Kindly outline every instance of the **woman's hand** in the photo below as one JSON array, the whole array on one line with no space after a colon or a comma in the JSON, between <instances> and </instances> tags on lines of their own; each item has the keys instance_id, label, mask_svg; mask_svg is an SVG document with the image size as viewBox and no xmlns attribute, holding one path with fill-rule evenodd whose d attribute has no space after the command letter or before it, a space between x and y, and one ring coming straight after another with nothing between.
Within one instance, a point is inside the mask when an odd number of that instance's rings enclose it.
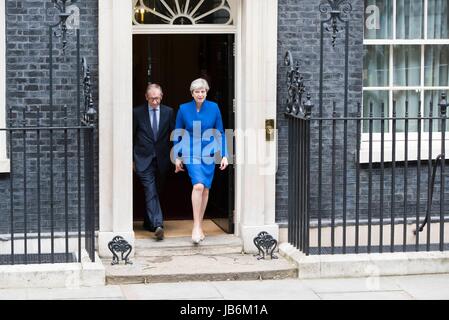
<instances>
[{"instance_id":1,"label":"woman's hand","mask_svg":"<svg viewBox=\"0 0 449 320\"><path fill-rule=\"evenodd\" d=\"M228 165L228 162L227 157L223 157L220 165L220 170L225 170Z\"/></svg>"},{"instance_id":2,"label":"woman's hand","mask_svg":"<svg viewBox=\"0 0 449 320\"><path fill-rule=\"evenodd\" d=\"M186 171L183 169L183 165L182 160L178 159L176 159L175 164L175 173L177 173L181 171Z\"/></svg>"}]
</instances>

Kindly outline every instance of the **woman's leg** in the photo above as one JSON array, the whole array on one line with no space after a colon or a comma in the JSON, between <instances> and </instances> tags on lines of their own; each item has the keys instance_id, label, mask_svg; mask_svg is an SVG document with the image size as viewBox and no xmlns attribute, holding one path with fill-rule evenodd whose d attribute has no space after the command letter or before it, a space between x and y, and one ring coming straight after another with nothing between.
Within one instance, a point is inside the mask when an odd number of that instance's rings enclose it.
<instances>
[{"instance_id":1,"label":"woman's leg","mask_svg":"<svg viewBox=\"0 0 449 320\"><path fill-rule=\"evenodd\" d=\"M209 189L208 188L204 188L202 195L202 201L201 214L200 218L201 234L202 238L204 238L204 233L202 229L202 225L205 212L207 206L209 193Z\"/></svg>"},{"instance_id":2,"label":"woman's leg","mask_svg":"<svg viewBox=\"0 0 449 320\"><path fill-rule=\"evenodd\" d=\"M193 220L192 240L193 238L194 240L198 237L201 236L202 212L202 201L203 197L204 185L202 184L195 184L193 187L192 194Z\"/></svg>"}]
</instances>

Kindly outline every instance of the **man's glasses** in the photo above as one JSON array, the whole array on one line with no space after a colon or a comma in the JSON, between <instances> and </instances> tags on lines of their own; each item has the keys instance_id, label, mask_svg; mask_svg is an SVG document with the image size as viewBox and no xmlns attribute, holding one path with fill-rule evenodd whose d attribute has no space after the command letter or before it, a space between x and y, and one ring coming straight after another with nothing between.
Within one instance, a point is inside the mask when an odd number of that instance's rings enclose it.
<instances>
[{"instance_id":1,"label":"man's glasses","mask_svg":"<svg viewBox=\"0 0 449 320\"><path fill-rule=\"evenodd\" d=\"M162 99L159 97L154 98L150 97L149 100L158 101Z\"/></svg>"}]
</instances>

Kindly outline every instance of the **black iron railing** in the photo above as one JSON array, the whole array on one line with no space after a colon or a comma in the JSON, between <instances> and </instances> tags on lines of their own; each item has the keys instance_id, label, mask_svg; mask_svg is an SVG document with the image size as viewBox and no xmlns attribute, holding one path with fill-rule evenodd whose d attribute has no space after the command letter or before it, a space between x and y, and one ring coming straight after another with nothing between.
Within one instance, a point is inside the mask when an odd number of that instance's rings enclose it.
<instances>
[{"instance_id":1,"label":"black iron railing","mask_svg":"<svg viewBox=\"0 0 449 320\"><path fill-rule=\"evenodd\" d=\"M409 102L402 105L393 104L392 116L385 116L383 110L380 116L374 116L374 108L385 110L383 105L369 104L368 116L362 116L360 104L356 116L342 117L335 112L337 103L333 103L333 111L330 117L314 117L305 105L302 109L294 108L287 114L289 125L289 212L289 242L307 254L381 252L447 250L449 243L446 229L448 217L446 195L449 190L445 179L446 111L446 95L442 94L438 116L431 115L423 116L419 111L417 116L409 116ZM398 107L405 108L405 117L396 116ZM437 164L440 168L439 183L435 180ZM433 196L435 186L440 196ZM340 135L348 127L348 135ZM438 133L432 132L437 123ZM425 237L420 238L420 233L425 233ZM413 122L414 130L409 128Z\"/></svg>"},{"instance_id":2,"label":"black iron railing","mask_svg":"<svg viewBox=\"0 0 449 320\"><path fill-rule=\"evenodd\" d=\"M9 128L0 128L0 133L6 134L10 165L10 173L9 230L2 229L2 242L0 264L52 263L81 261L83 247L87 251L92 261L96 260L94 254L95 209L94 202L93 148L95 127L93 125L44 127L40 126L14 126L11 120ZM26 121L25 110L22 115ZM86 242L82 244L83 237Z\"/></svg>"},{"instance_id":3,"label":"black iron railing","mask_svg":"<svg viewBox=\"0 0 449 320\"><path fill-rule=\"evenodd\" d=\"M363 111L361 105L354 103L359 95L354 89L350 100L350 74L360 72L350 66L351 20L352 6L350 0L326 0L319 5L320 19L320 44L319 83L316 89L318 106L315 111L309 95L304 102L303 97L306 89L298 62L294 63L290 51L285 55L285 65L289 67L287 74L287 88L286 115L288 119L289 151L289 195L288 202L289 242L307 254L379 252L447 250L449 239L444 223L449 217L447 213L446 193L449 189L445 180L446 113L448 105L445 93L440 99L438 112L434 114L432 102L422 106L421 102L413 101L413 106L417 112L410 114L410 103L406 101L388 106L378 102L364 102ZM441 166L438 186L432 175L433 161L439 156L437 163ZM331 78L334 74L342 83L332 83L332 92L324 81ZM433 196L434 187L438 189L438 197ZM336 56L341 56L338 62L334 60Z\"/></svg>"}]
</instances>

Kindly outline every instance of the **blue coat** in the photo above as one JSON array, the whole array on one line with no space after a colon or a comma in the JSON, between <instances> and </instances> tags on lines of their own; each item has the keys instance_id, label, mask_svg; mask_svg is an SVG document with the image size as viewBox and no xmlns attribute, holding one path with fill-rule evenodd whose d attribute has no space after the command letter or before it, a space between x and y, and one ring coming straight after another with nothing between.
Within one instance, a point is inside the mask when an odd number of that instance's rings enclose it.
<instances>
[{"instance_id":1,"label":"blue coat","mask_svg":"<svg viewBox=\"0 0 449 320\"><path fill-rule=\"evenodd\" d=\"M215 167L215 154L219 154L224 157L227 157L227 149L226 138L221 115L220 110L217 104L206 99L198 113L196 109L196 104L193 99L192 101L181 105L178 111L176 119L176 129L180 129L175 134L175 154L183 160L193 185L201 183L207 188L211 188Z\"/></svg>"}]
</instances>

